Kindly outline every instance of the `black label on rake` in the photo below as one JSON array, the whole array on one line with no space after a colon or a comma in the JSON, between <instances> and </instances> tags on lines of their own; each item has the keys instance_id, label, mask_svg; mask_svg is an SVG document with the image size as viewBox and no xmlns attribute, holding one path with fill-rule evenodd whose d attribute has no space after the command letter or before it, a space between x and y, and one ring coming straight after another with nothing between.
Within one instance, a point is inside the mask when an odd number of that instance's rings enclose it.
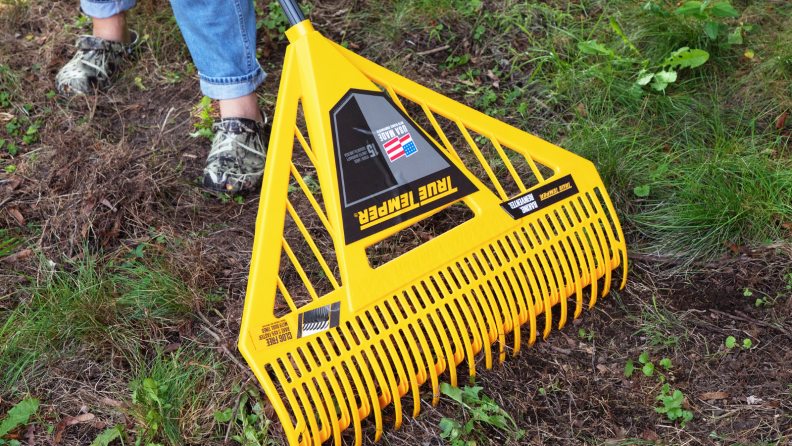
<instances>
[{"instance_id":1,"label":"black label on rake","mask_svg":"<svg viewBox=\"0 0 792 446\"><path fill-rule=\"evenodd\" d=\"M574 195L579 192L574 180L570 174L564 177L544 185L524 194L502 203L501 206L510 216L516 220L524 217Z\"/></svg>"},{"instance_id":2,"label":"black label on rake","mask_svg":"<svg viewBox=\"0 0 792 446\"><path fill-rule=\"evenodd\" d=\"M430 137L417 125L383 92L351 89L330 112L343 222L345 243L349 244L413 218L452 203L477 191L477 187L460 171L432 141Z\"/></svg>"},{"instance_id":3,"label":"black label on rake","mask_svg":"<svg viewBox=\"0 0 792 446\"><path fill-rule=\"evenodd\" d=\"M331 328L335 328L339 325L340 309L340 302L336 302L331 304L300 313L298 317L298 332L297 337L300 338L325 331Z\"/></svg>"}]
</instances>

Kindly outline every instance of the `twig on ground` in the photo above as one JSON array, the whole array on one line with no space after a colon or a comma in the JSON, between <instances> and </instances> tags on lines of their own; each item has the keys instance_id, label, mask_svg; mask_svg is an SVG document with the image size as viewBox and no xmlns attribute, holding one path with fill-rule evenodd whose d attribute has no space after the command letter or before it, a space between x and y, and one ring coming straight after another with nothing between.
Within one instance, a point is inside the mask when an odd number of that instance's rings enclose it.
<instances>
[{"instance_id":1,"label":"twig on ground","mask_svg":"<svg viewBox=\"0 0 792 446\"><path fill-rule=\"evenodd\" d=\"M245 388L250 381L253 377L251 376L245 381L241 387L241 389L236 398L235 404L232 412L232 416L227 429L224 440L224 444L228 444L231 429L235 422L236 415L240 404L241 396L245 391Z\"/></svg>"},{"instance_id":2,"label":"twig on ground","mask_svg":"<svg viewBox=\"0 0 792 446\"><path fill-rule=\"evenodd\" d=\"M548 346L551 350L568 356L571 355L572 351L567 349L565 349L551 345L548 345Z\"/></svg>"},{"instance_id":3,"label":"twig on ground","mask_svg":"<svg viewBox=\"0 0 792 446\"><path fill-rule=\"evenodd\" d=\"M239 369L243 371L247 374L251 373L230 351L225 345L222 341L221 337L210 328L212 324L202 313L200 310L196 310L198 315L208 326L202 326L206 332L210 334L216 341L220 347L229 358L236 364Z\"/></svg>"},{"instance_id":4,"label":"twig on ground","mask_svg":"<svg viewBox=\"0 0 792 446\"><path fill-rule=\"evenodd\" d=\"M434 49L416 53L417 55L422 56L428 55L431 54L448 49L451 46L447 45L445 45Z\"/></svg>"},{"instance_id":5,"label":"twig on ground","mask_svg":"<svg viewBox=\"0 0 792 446\"><path fill-rule=\"evenodd\" d=\"M728 335L729 334L726 330L701 323L697 322L693 322L693 325L703 329L719 333Z\"/></svg>"},{"instance_id":6,"label":"twig on ground","mask_svg":"<svg viewBox=\"0 0 792 446\"><path fill-rule=\"evenodd\" d=\"M736 311L740 316L732 315L727 313L712 309L710 309L711 312L717 314L725 316L736 320L740 320L775 329L783 333L788 337L792 338L792 333L791 333L785 329L766 322L760 321L749 317L740 311Z\"/></svg>"}]
</instances>

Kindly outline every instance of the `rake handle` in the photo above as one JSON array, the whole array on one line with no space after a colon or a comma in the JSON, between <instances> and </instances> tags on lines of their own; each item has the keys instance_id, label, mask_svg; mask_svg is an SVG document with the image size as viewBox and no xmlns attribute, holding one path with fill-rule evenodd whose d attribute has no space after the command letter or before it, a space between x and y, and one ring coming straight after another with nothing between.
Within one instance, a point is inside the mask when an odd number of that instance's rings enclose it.
<instances>
[{"instance_id":1,"label":"rake handle","mask_svg":"<svg viewBox=\"0 0 792 446\"><path fill-rule=\"evenodd\" d=\"M307 20L303 13L296 0L278 0L278 2L283 11L291 26L294 26L301 22Z\"/></svg>"}]
</instances>

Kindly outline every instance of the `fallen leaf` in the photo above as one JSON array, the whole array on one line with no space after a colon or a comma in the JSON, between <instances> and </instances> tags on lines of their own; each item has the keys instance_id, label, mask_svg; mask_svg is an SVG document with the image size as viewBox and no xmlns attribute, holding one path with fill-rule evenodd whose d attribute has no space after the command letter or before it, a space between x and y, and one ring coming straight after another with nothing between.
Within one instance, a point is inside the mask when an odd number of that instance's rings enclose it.
<instances>
[{"instance_id":1,"label":"fallen leaf","mask_svg":"<svg viewBox=\"0 0 792 446\"><path fill-rule=\"evenodd\" d=\"M602 364L598 364L596 367L600 373L610 373L610 369L604 365Z\"/></svg>"},{"instance_id":2,"label":"fallen leaf","mask_svg":"<svg viewBox=\"0 0 792 446\"><path fill-rule=\"evenodd\" d=\"M728 398L729 395L724 392L719 391L715 392L710 392L699 395L699 398L703 400L711 400L724 399Z\"/></svg>"},{"instance_id":3,"label":"fallen leaf","mask_svg":"<svg viewBox=\"0 0 792 446\"><path fill-rule=\"evenodd\" d=\"M776 127L779 131L785 127L785 123L787 118L790 114L790 113L791 112L787 111L780 115L776 122Z\"/></svg>"},{"instance_id":4,"label":"fallen leaf","mask_svg":"<svg viewBox=\"0 0 792 446\"><path fill-rule=\"evenodd\" d=\"M725 241L724 244L731 250L735 253L739 253L740 251L740 247L737 245L729 241Z\"/></svg>"},{"instance_id":5,"label":"fallen leaf","mask_svg":"<svg viewBox=\"0 0 792 446\"><path fill-rule=\"evenodd\" d=\"M9 440L17 440L21 439L21 436L18 434L8 434L1 437L0 438L0 439Z\"/></svg>"},{"instance_id":6,"label":"fallen leaf","mask_svg":"<svg viewBox=\"0 0 792 446\"><path fill-rule=\"evenodd\" d=\"M59 56L59 57L54 58L47 66L48 69L50 69L56 66L58 66L62 64L64 60L64 58Z\"/></svg>"},{"instance_id":7,"label":"fallen leaf","mask_svg":"<svg viewBox=\"0 0 792 446\"><path fill-rule=\"evenodd\" d=\"M652 442L659 440L659 436L652 430L647 428L642 432L640 437L645 441Z\"/></svg>"},{"instance_id":8,"label":"fallen leaf","mask_svg":"<svg viewBox=\"0 0 792 446\"><path fill-rule=\"evenodd\" d=\"M100 404L101 403L108 406L120 408L124 407L123 403L119 401L105 397L104 397L99 400Z\"/></svg>"},{"instance_id":9,"label":"fallen leaf","mask_svg":"<svg viewBox=\"0 0 792 446\"><path fill-rule=\"evenodd\" d=\"M91 198L86 200L82 210L84 214L89 214L92 210L94 207L96 203L96 198Z\"/></svg>"},{"instance_id":10,"label":"fallen leaf","mask_svg":"<svg viewBox=\"0 0 792 446\"><path fill-rule=\"evenodd\" d=\"M107 424L103 422L97 418L97 419L92 420L87 422L87 424L96 429L100 430L105 428Z\"/></svg>"},{"instance_id":11,"label":"fallen leaf","mask_svg":"<svg viewBox=\"0 0 792 446\"><path fill-rule=\"evenodd\" d=\"M120 233L120 229L122 222L121 223L123 211L121 212L116 215L116 218L112 227L111 232L118 233Z\"/></svg>"},{"instance_id":12,"label":"fallen leaf","mask_svg":"<svg viewBox=\"0 0 792 446\"><path fill-rule=\"evenodd\" d=\"M43 36L36 40L38 45L42 45L47 41L49 36Z\"/></svg>"},{"instance_id":13,"label":"fallen leaf","mask_svg":"<svg viewBox=\"0 0 792 446\"><path fill-rule=\"evenodd\" d=\"M60 421L56 426L54 438L52 444L56 446L60 444L62 437L64 431L67 425L67 420L70 418L66 418L66 419Z\"/></svg>"},{"instance_id":14,"label":"fallen leaf","mask_svg":"<svg viewBox=\"0 0 792 446\"><path fill-rule=\"evenodd\" d=\"M588 116L586 107L583 103L579 103L576 107L581 116L585 117L584 118Z\"/></svg>"},{"instance_id":15,"label":"fallen leaf","mask_svg":"<svg viewBox=\"0 0 792 446\"><path fill-rule=\"evenodd\" d=\"M35 424L30 424L28 427L25 437L28 444L29 445L34 445L35 441Z\"/></svg>"},{"instance_id":16,"label":"fallen leaf","mask_svg":"<svg viewBox=\"0 0 792 446\"><path fill-rule=\"evenodd\" d=\"M117 212L117 210L106 198L102 198L100 201L100 203L111 209L112 212Z\"/></svg>"},{"instance_id":17,"label":"fallen leaf","mask_svg":"<svg viewBox=\"0 0 792 446\"><path fill-rule=\"evenodd\" d=\"M11 255L2 260L7 263L12 263L29 258L33 255L33 251L30 249L26 249Z\"/></svg>"},{"instance_id":18,"label":"fallen leaf","mask_svg":"<svg viewBox=\"0 0 792 446\"><path fill-rule=\"evenodd\" d=\"M163 351L165 353L169 353L178 350L178 348L182 345L179 343L171 343L165 347Z\"/></svg>"},{"instance_id":19,"label":"fallen leaf","mask_svg":"<svg viewBox=\"0 0 792 446\"><path fill-rule=\"evenodd\" d=\"M83 226L81 230L81 234L83 238L86 238L90 229L91 225L91 222L86 222Z\"/></svg>"},{"instance_id":20,"label":"fallen leaf","mask_svg":"<svg viewBox=\"0 0 792 446\"><path fill-rule=\"evenodd\" d=\"M264 408L264 412L267 418L270 419L274 419L276 414L274 407L268 399L265 403Z\"/></svg>"},{"instance_id":21,"label":"fallen leaf","mask_svg":"<svg viewBox=\"0 0 792 446\"><path fill-rule=\"evenodd\" d=\"M360 46L354 43L351 43L350 41L349 46L350 48L358 50L359 48L360 50Z\"/></svg>"},{"instance_id":22,"label":"fallen leaf","mask_svg":"<svg viewBox=\"0 0 792 446\"><path fill-rule=\"evenodd\" d=\"M66 421L68 426L69 426L93 420L95 417L95 415L91 413L86 413L74 417L68 418L64 421Z\"/></svg>"},{"instance_id":23,"label":"fallen leaf","mask_svg":"<svg viewBox=\"0 0 792 446\"><path fill-rule=\"evenodd\" d=\"M26 222L24 218L20 212L15 208L9 208L8 210L15 219L19 225L24 226L25 226Z\"/></svg>"},{"instance_id":24,"label":"fallen leaf","mask_svg":"<svg viewBox=\"0 0 792 446\"><path fill-rule=\"evenodd\" d=\"M9 192L14 190L20 185L21 181L20 179L16 177L12 177L11 181L6 187Z\"/></svg>"},{"instance_id":25,"label":"fallen leaf","mask_svg":"<svg viewBox=\"0 0 792 446\"><path fill-rule=\"evenodd\" d=\"M67 171L70 167L79 161L79 159L76 159L69 163L64 166L58 170L57 175L61 175Z\"/></svg>"},{"instance_id":26,"label":"fallen leaf","mask_svg":"<svg viewBox=\"0 0 792 446\"><path fill-rule=\"evenodd\" d=\"M781 224L782 228L792 230L792 222L788 223Z\"/></svg>"}]
</instances>

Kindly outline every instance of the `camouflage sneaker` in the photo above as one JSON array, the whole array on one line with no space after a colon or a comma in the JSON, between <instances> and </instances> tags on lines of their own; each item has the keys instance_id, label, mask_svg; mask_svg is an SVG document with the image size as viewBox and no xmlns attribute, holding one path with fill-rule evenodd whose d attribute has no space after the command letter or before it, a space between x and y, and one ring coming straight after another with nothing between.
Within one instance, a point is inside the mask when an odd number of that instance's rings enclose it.
<instances>
[{"instance_id":1,"label":"camouflage sneaker","mask_svg":"<svg viewBox=\"0 0 792 446\"><path fill-rule=\"evenodd\" d=\"M259 183L263 175L271 128L262 112L265 122L260 122L250 119L238 118L216 119L212 128L215 134L204 170L203 185L208 190L220 192L239 192L249 190Z\"/></svg>"},{"instance_id":2,"label":"camouflage sneaker","mask_svg":"<svg viewBox=\"0 0 792 446\"><path fill-rule=\"evenodd\" d=\"M138 42L138 33L130 31L132 43L128 44L107 40L97 37L85 35L78 37L76 42L77 52L73 58L59 72L56 77L56 88L61 95L68 96L91 93L93 89L104 90L110 88L112 76L116 74L121 63L126 59Z\"/></svg>"}]
</instances>

